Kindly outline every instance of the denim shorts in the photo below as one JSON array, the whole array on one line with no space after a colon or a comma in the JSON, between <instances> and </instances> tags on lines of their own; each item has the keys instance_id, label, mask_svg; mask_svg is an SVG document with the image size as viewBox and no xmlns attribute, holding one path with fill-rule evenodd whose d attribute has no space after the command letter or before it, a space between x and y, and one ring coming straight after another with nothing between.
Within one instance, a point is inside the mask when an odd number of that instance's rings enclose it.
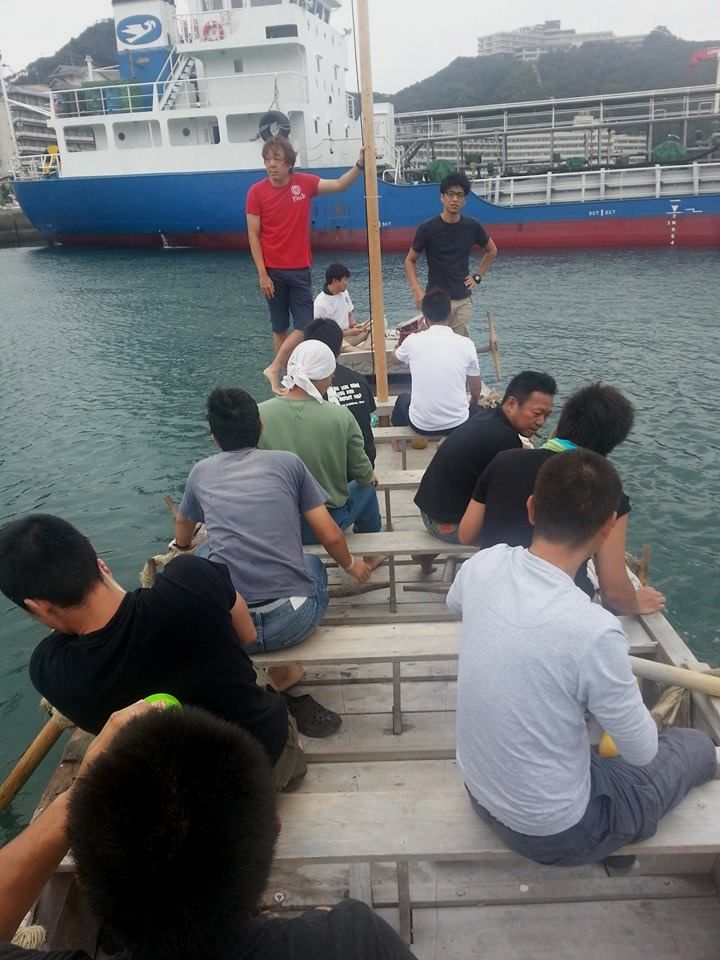
<instances>
[{"instance_id":1,"label":"denim shorts","mask_svg":"<svg viewBox=\"0 0 720 960\"><path fill-rule=\"evenodd\" d=\"M270 315L272 331L276 333L283 333L288 331L290 323L290 315L292 315L294 330L303 330L313 319L313 305L311 273L310 268L287 270L268 268L267 272L274 285L274 296L267 300Z\"/></svg>"},{"instance_id":2,"label":"denim shorts","mask_svg":"<svg viewBox=\"0 0 720 960\"><path fill-rule=\"evenodd\" d=\"M421 510L421 517L428 532L438 539L446 543L459 544L458 536L459 524L453 524L436 521L431 518ZM441 530L440 527L452 528L445 530Z\"/></svg>"}]
</instances>

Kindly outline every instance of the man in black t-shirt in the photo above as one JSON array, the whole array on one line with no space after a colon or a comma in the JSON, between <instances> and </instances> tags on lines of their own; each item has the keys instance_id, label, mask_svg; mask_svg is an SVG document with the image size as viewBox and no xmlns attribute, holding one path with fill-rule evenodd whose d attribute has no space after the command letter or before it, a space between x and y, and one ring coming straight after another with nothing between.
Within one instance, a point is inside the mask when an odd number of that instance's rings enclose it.
<instances>
[{"instance_id":1,"label":"man in black t-shirt","mask_svg":"<svg viewBox=\"0 0 720 960\"><path fill-rule=\"evenodd\" d=\"M632 405L617 388L596 383L580 389L567 400L562 409L554 437L541 448L530 451L508 450L498 454L480 475L458 530L459 542L487 548L499 543L529 547L533 536L533 528L528 517L527 502L532 493L537 475L543 464L555 454L582 447L605 456L626 439L633 425L634 413ZM646 586L636 591L627 574L625 559L626 536L630 501L624 492L616 510L617 520L609 537L603 542L594 559L603 602L619 614L648 614L663 609L665 598L654 588ZM594 588L588 576L586 564L582 564L575 578L578 587L593 597Z\"/></svg>"},{"instance_id":2,"label":"man in black t-shirt","mask_svg":"<svg viewBox=\"0 0 720 960\"><path fill-rule=\"evenodd\" d=\"M285 701L255 669L243 646L253 642L257 635L245 601L234 589L226 566L196 557L178 557L170 563L151 589L123 590L87 539L68 522L47 514L33 514L10 523L0 530L0 591L53 631L36 648L30 660L30 677L37 690L80 728L96 734L112 713L156 691L168 691L186 704L199 706L245 729L259 740L274 766L278 790L305 773L307 763L298 744L295 720L289 717Z\"/></svg>"},{"instance_id":3,"label":"man in black t-shirt","mask_svg":"<svg viewBox=\"0 0 720 960\"><path fill-rule=\"evenodd\" d=\"M376 457L376 451L372 429L372 415L376 409L375 399L366 377L337 362L331 385L325 398L334 403L347 406L359 425L363 435L365 453L374 467ZM341 352L343 343L343 332L336 322L327 318L317 318L306 327L303 340L317 340L327 345L338 358Z\"/></svg>"},{"instance_id":4,"label":"man in black t-shirt","mask_svg":"<svg viewBox=\"0 0 720 960\"><path fill-rule=\"evenodd\" d=\"M449 436L438 449L425 472L414 500L429 531L440 539L457 544L457 530L479 476L499 451L522 447L520 435L530 438L539 430L551 414L556 387L555 380L547 374L534 371L523 371L510 381L500 406L490 410L478 412Z\"/></svg>"},{"instance_id":5,"label":"man in black t-shirt","mask_svg":"<svg viewBox=\"0 0 720 960\"><path fill-rule=\"evenodd\" d=\"M440 197L443 209L439 215L420 224L405 262L406 273L415 301L416 307L420 308L424 292L417 276L416 263L420 254L425 252L428 268L427 290L438 287L450 294L452 308L450 326L457 333L468 337L472 314L472 290L477 287L491 266L497 254L496 246L479 221L461 214L471 188L470 181L464 173L457 171L445 176L440 185ZM485 252L475 271L471 275L468 257L473 246L478 246Z\"/></svg>"},{"instance_id":6,"label":"man in black t-shirt","mask_svg":"<svg viewBox=\"0 0 720 960\"><path fill-rule=\"evenodd\" d=\"M137 703L114 716L89 749L76 780L10 845L0 851L0 960L90 960L82 947L95 955L98 925L102 925L126 960L144 956L159 960L411 960L413 955L392 928L363 903L350 899L328 910L309 911L291 920L258 916L258 908L268 882L279 824L269 765L261 747L244 731L197 708L167 709ZM12 947L8 942L70 845L73 851L81 899L75 906L80 922L74 925L78 950L36 951Z\"/></svg>"}]
</instances>

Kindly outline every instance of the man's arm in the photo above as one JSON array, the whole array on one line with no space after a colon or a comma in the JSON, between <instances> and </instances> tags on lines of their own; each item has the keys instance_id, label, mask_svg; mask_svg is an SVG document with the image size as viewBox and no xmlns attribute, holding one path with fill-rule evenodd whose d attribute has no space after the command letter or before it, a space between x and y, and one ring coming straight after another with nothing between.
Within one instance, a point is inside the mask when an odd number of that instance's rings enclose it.
<instances>
[{"instance_id":1,"label":"man's arm","mask_svg":"<svg viewBox=\"0 0 720 960\"><path fill-rule=\"evenodd\" d=\"M416 265L419 254L412 246L405 259L405 271L412 292L414 297L416 308L420 309L423 297L423 290L417 275Z\"/></svg>"},{"instance_id":2,"label":"man's arm","mask_svg":"<svg viewBox=\"0 0 720 960\"><path fill-rule=\"evenodd\" d=\"M246 216L248 231L248 239L252 258L257 269L260 289L266 298L271 299L274 295L274 284L267 272L262 251L260 240L260 226L261 220L258 214L248 214Z\"/></svg>"},{"instance_id":3,"label":"man's arm","mask_svg":"<svg viewBox=\"0 0 720 960\"><path fill-rule=\"evenodd\" d=\"M349 419L349 427L347 445L347 467L349 477L363 487L375 482L374 470L365 452L363 436L357 422L348 409L344 408L347 412Z\"/></svg>"},{"instance_id":4,"label":"man's arm","mask_svg":"<svg viewBox=\"0 0 720 960\"><path fill-rule=\"evenodd\" d=\"M479 263L475 273L482 278L490 269L497 256L497 248L492 239L488 239L487 244L483 247L484 255ZM469 288L477 286L472 276L468 276L465 281L465 285Z\"/></svg>"},{"instance_id":5,"label":"man's arm","mask_svg":"<svg viewBox=\"0 0 720 960\"><path fill-rule=\"evenodd\" d=\"M196 524L195 520L185 517L178 511L175 518L175 545L179 550L187 549L191 546Z\"/></svg>"},{"instance_id":6,"label":"man's arm","mask_svg":"<svg viewBox=\"0 0 720 960\"><path fill-rule=\"evenodd\" d=\"M653 587L645 586L636 591L627 573L625 555L628 515L626 514L617 520L610 534L598 550L594 559L603 603L618 614L650 614L663 609L665 605L665 597Z\"/></svg>"},{"instance_id":7,"label":"man's arm","mask_svg":"<svg viewBox=\"0 0 720 960\"><path fill-rule=\"evenodd\" d=\"M334 521L327 508L323 505L304 511L303 516L318 540L330 556L339 566L359 583L365 582L371 573L370 569L361 558L354 557L350 552L343 532Z\"/></svg>"},{"instance_id":8,"label":"man's arm","mask_svg":"<svg viewBox=\"0 0 720 960\"><path fill-rule=\"evenodd\" d=\"M236 601L230 612L234 630L239 640L242 645L248 645L256 641L257 634L254 622L251 616L246 602L240 594L236 592Z\"/></svg>"},{"instance_id":9,"label":"man's arm","mask_svg":"<svg viewBox=\"0 0 720 960\"><path fill-rule=\"evenodd\" d=\"M458 538L460 543L466 545L476 545L479 541L484 520L485 510L485 504L471 499L461 520L458 530Z\"/></svg>"},{"instance_id":10,"label":"man's arm","mask_svg":"<svg viewBox=\"0 0 720 960\"><path fill-rule=\"evenodd\" d=\"M470 404L477 405L481 397L482 383L482 379L480 375L468 375L466 379L468 390L470 394Z\"/></svg>"},{"instance_id":11,"label":"man's arm","mask_svg":"<svg viewBox=\"0 0 720 960\"><path fill-rule=\"evenodd\" d=\"M364 147L361 151L359 159L354 166L347 171L339 178L331 180L329 179L320 179L318 184L317 191L318 195L324 195L333 193L342 192L351 186L360 176L364 169L363 163L364 151Z\"/></svg>"}]
</instances>

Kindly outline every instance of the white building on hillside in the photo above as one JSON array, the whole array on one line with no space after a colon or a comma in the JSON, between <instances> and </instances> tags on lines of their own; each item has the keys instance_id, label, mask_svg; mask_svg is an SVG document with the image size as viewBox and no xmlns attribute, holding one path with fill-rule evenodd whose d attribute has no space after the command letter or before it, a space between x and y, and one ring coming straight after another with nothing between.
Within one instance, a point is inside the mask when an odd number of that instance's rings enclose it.
<instances>
[{"instance_id":1,"label":"white building on hillside","mask_svg":"<svg viewBox=\"0 0 720 960\"><path fill-rule=\"evenodd\" d=\"M546 20L544 23L521 27L511 31L495 33L478 38L478 56L487 56L497 54L511 54L517 59L528 61L535 61L543 54L551 51L568 49L590 42L617 42L635 45L640 43L644 39L643 35L618 37L611 31L579 33L572 29L562 29L560 20Z\"/></svg>"}]
</instances>

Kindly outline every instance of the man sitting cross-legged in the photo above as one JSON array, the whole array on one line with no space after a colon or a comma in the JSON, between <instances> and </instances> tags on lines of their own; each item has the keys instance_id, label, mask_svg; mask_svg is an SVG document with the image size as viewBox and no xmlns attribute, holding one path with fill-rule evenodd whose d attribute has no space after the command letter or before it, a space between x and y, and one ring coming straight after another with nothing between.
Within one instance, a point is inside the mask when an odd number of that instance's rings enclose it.
<instances>
[{"instance_id":1,"label":"man sitting cross-legged","mask_svg":"<svg viewBox=\"0 0 720 960\"><path fill-rule=\"evenodd\" d=\"M260 440L261 449L290 451L298 455L327 494L326 500L329 512L336 524L343 530L352 525L355 533L379 532L381 528L381 519L375 486L376 482L372 466L365 452L363 436L355 419L347 407L322 400L331 385L336 366L336 357L327 345L317 340L308 340L296 347L288 362L287 375L283 380L288 392L259 405L264 428ZM318 543L317 532L303 522L303 543ZM366 562L372 568L381 561L367 557Z\"/></svg>"},{"instance_id":2,"label":"man sitting cross-legged","mask_svg":"<svg viewBox=\"0 0 720 960\"><path fill-rule=\"evenodd\" d=\"M708 736L699 730L671 729L659 735L633 676L620 621L575 586L573 576L611 533L622 491L619 475L603 455L578 449L550 459L540 470L528 508L535 531L530 549L499 544L476 554L462 566L447 597L448 607L463 617L458 672L457 761L475 810L514 851L543 864L576 865L598 862L625 845L654 835L661 817L676 805L692 787L712 779L717 769L716 749ZM589 714L611 735L621 755L602 759L590 747L585 714Z\"/></svg>"},{"instance_id":3,"label":"man sitting cross-legged","mask_svg":"<svg viewBox=\"0 0 720 960\"><path fill-rule=\"evenodd\" d=\"M244 731L195 708L165 709L138 703L113 716L102 733L90 746L73 786L57 797L31 825L0 851L0 956L15 960L86 960L106 953L97 947L101 932L104 948L129 960L298 960L413 960L413 955L392 928L363 903L348 899L330 909L309 910L291 919L264 916L258 912L268 883L280 823L273 795L270 768L260 746ZM79 921L73 925L72 947L50 952L21 949L8 943L48 881L70 845L78 884L72 891Z\"/></svg>"},{"instance_id":4,"label":"man sitting cross-legged","mask_svg":"<svg viewBox=\"0 0 720 960\"><path fill-rule=\"evenodd\" d=\"M177 557L150 588L126 592L115 580L86 537L65 520L46 514L33 514L10 523L0 530L0 591L53 632L39 643L31 657L29 669L33 685L63 714L84 730L97 734L112 713L156 691L171 691L184 703L200 706L242 727L259 740L274 767L274 782L279 790L305 774L307 762L298 743L296 723L289 715L285 700L253 666L245 647L255 640L255 629L245 602L234 589L226 566L196 557Z\"/></svg>"},{"instance_id":5,"label":"man sitting cross-legged","mask_svg":"<svg viewBox=\"0 0 720 960\"><path fill-rule=\"evenodd\" d=\"M321 621L328 603L327 574L321 557L302 554L301 521L310 529L332 558L358 582L364 582L371 573L362 560L351 556L343 534L324 506L328 496L298 456L291 452L257 449L263 429L257 404L249 394L238 388L215 388L208 397L207 413L211 436L221 451L193 466L177 516L175 546L182 550L190 547L196 521L206 523L210 559L226 564L234 585L248 603L258 640L247 648L250 654L287 648L303 641ZM340 726L340 717L306 696L288 698L288 705L302 733L309 736L326 736ZM297 665L283 670L270 669L272 680L282 690L301 679L304 670Z\"/></svg>"},{"instance_id":6,"label":"man sitting cross-legged","mask_svg":"<svg viewBox=\"0 0 720 960\"><path fill-rule=\"evenodd\" d=\"M634 410L629 400L614 387L595 383L580 389L567 400L562 409L554 437L538 449L530 451L509 450L498 454L481 474L459 527L459 542L489 547L497 543L506 543L512 546L529 546L533 533L526 506L540 468L551 456L579 447L589 449L606 456L627 438L634 421ZM645 586L636 591L627 574L625 552L630 502L624 492L617 507L617 520L610 534L600 546L594 560L603 604L622 614L648 614L663 609L665 597L651 586ZM581 564L575 583L593 597L594 588L587 574L587 564Z\"/></svg>"},{"instance_id":7,"label":"man sitting cross-legged","mask_svg":"<svg viewBox=\"0 0 720 960\"><path fill-rule=\"evenodd\" d=\"M422 310L428 329L408 336L395 350L394 359L409 366L411 378L411 393L399 393L390 419L393 426L410 426L416 433L428 435L449 434L468 420L469 416L476 411L482 387L476 346L470 339L454 332L451 326L451 301L448 292L434 287L426 293L422 300Z\"/></svg>"}]
</instances>

